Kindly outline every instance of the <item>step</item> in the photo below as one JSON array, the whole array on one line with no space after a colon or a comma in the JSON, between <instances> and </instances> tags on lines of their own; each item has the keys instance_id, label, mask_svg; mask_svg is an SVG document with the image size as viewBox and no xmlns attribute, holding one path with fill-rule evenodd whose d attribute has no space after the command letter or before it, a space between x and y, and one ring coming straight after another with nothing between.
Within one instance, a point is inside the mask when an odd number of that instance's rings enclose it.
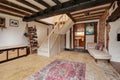
<instances>
[{"instance_id":1,"label":"step","mask_svg":"<svg viewBox=\"0 0 120 80\"><path fill-rule=\"evenodd\" d=\"M48 57L50 57L48 51L40 50L38 50L38 55Z\"/></svg>"},{"instance_id":2,"label":"step","mask_svg":"<svg viewBox=\"0 0 120 80\"><path fill-rule=\"evenodd\" d=\"M40 47L38 50L48 51L48 47Z\"/></svg>"}]
</instances>

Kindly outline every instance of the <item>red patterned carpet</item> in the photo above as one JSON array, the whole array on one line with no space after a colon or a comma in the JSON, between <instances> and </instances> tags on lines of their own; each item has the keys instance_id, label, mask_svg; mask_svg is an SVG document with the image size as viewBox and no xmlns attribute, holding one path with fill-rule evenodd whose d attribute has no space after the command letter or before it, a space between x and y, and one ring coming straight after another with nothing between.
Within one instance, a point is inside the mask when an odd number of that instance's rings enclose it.
<instances>
[{"instance_id":1,"label":"red patterned carpet","mask_svg":"<svg viewBox=\"0 0 120 80\"><path fill-rule=\"evenodd\" d=\"M51 63L41 70L37 72L27 79L28 80L85 80L85 74L86 68L86 64L78 62L69 61L60 59L58 59L52 62Z\"/></svg>"}]
</instances>

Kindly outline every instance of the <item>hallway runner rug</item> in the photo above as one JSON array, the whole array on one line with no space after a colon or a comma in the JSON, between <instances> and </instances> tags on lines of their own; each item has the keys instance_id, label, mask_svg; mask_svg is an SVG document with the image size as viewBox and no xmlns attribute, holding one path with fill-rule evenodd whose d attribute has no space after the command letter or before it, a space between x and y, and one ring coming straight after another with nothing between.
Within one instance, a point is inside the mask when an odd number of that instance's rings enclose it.
<instances>
[{"instance_id":1,"label":"hallway runner rug","mask_svg":"<svg viewBox=\"0 0 120 80\"><path fill-rule=\"evenodd\" d=\"M86 64L84 63L70 61L66 60L58 59L52 62L44 68L41 70L37 72L27 79L28 80L85 80L85 78Z\"/></svg>"}]
</instances>

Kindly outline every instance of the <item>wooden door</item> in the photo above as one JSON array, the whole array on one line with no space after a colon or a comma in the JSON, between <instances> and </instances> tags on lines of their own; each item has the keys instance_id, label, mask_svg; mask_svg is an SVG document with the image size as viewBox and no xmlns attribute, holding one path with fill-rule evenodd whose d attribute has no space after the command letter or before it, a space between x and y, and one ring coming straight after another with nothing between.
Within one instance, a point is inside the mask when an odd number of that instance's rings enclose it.
<instances>
[{"instance_id":1,"label":"wooden door","mask_svg":"<svg viewBox=\"0 0 120 80\"><path fill-rule=\"evenodd\" d=\"M80 23L82 24L75 24L74 27L74 49L85 49L85 24L83 23L84 24Z\"/></svg>"}]
</instances>

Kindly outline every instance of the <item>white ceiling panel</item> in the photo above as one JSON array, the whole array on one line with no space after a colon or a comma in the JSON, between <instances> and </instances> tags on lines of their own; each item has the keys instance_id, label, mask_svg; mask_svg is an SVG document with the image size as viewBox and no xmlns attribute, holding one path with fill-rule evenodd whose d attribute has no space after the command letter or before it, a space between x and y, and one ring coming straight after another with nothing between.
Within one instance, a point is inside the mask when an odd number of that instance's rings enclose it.
<instances>
[{"instance_id":1,"label":"white ceiling panel","mask_svg":"<svg viewBox=\"0 0 120 80\"><path fill-rule=\"evenodd\" d=\"M37 12L39 11L33 8L23 4L15 0L7 0L14 3L18 5L20 5L24 7L32 10L36 12Z\"/></svg>"},{"instance_id":2,"label":"white ceiling panel","mask_svg":"<svg viewBox=\"0 0 120 80\"><path fill-rule=\"evenodd\" d=\"M11 6L0 3L0 4L11 8L14 9L27 13L31 15L32 13L19 9Z\"/></svg>"},{"instance_id":3,"label":"white ceiling panel","mask_svg":"<svg viewBox=\"0 0 120 80\"><path fill-rule=\"evenodd\" d=\"M44 10L45 8L46 10L46 7L33 0L25 0L28 2Z\"/></svg>"},{"instance_id":4,"label":"white ceiling panel","mask_svg":"<svg viewBox=\"0 0 120 80\"><path fill-rule=\"evenodd\" d=\"M44 1L51 6L53 6L57 4L55 3L51 0L42 0Z\"/></svg>"}]
</instances>

